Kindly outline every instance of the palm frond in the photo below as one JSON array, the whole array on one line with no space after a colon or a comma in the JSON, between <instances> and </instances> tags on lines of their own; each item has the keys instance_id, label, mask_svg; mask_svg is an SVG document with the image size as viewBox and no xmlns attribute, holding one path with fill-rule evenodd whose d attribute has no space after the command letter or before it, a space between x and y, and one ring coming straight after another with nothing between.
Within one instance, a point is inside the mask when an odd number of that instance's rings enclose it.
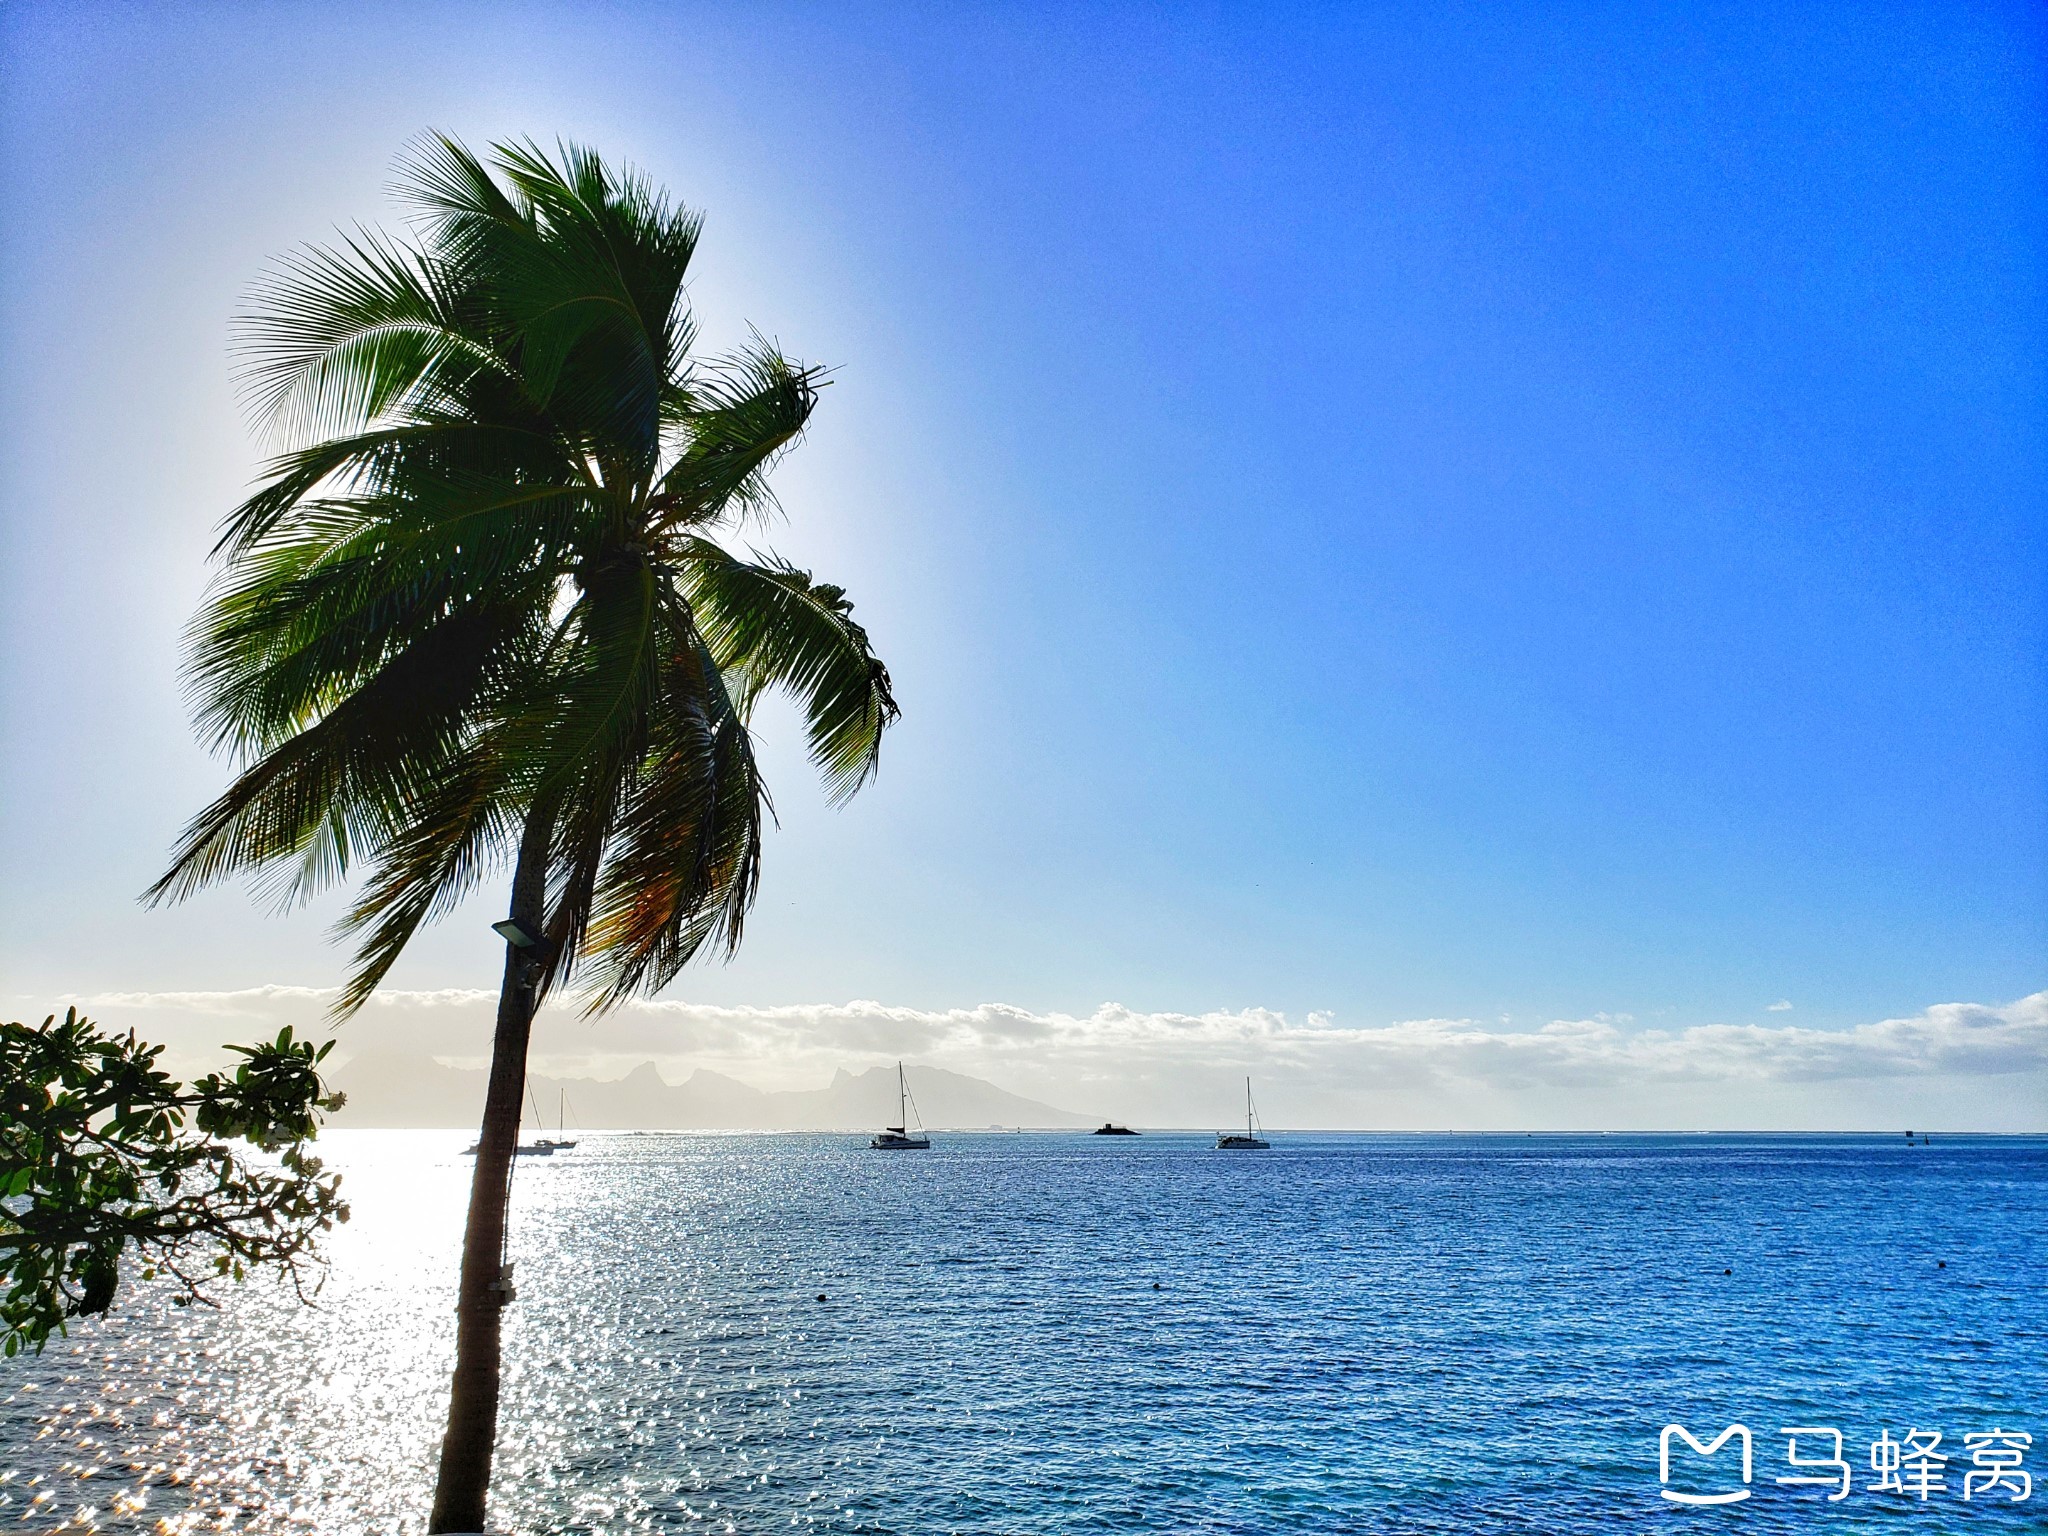
<instances>
[{"instance_id":1,"label":"palm frond","mask_svg":"<svg viewBox=\"0 0 2048 1536\"><path fill-rule=\"evenodd\" d=\"M535 794L558 807L550 856L547 982L573 974L618 808L634 765L644 752L651 719L659 709L665 584L645 558L626 558L582 574L583 592L563 621L563 662L551 682L552 693L535 757L544 764Z\"/></svg>"},{"instance_id":2,"label":"palm frond","mask_svg":"<svg viewBox=\"0 0 2048 1536\"><path fill-rule=\"evenodd\" d=\"M633 995L658 991L708 944L729 954L736 951L758 884L763 818L769 805L744 721L728 695L717 662L694 636L687 636L665 667L665 707L656 718L649 750L619 811L616 845L596 894L588 945L600 968L588 1011L606 1011Z\"/></svg>"},{"instance_id":3,"label":"palm frond","mask_svg":"<svg viewBox=\"0 0 2048 1536\"><path fill-rule=\"evenodd\" d=\"M478 157L460 142L444 134L427 134L401 157L393 189L417 210L417 221L429 236L436 251L455 271L476 272L498 231L531 227L532 209L515 188L502 187Z\"/></svg>"},{"instance_id":4,"label":"palm frond","mask_svg":"<svg viewBox=\"0 0 2048 1536\"><path fill-rule=\"evenodd\" d=\"M484 688L491 657L519 616L472 608L451 616L387 663L370 680L240 774L226 792L189 825L164 876L144 896L150 904L180 897L221 878L299 856L333 815L345 818L352 843L381 843L393 833L440 767L464 742L467 714Z\"/></svg>"},{"instance_id":5,"label":"palm frond","mask_svg":"<svg viewBox=\"0 0 2048 1536\"><path fill-rule=\"evenodd\" d=\"M823 370L793 363L757 334L753 346L694 377L687 408L678 412L681 449L658 482L651 504L657 528L701 526L737 511L740 518L766 516L778 508L765 476L777 458L800 436L816 406Z\"/></svg>"},{"instance_id":6,"label":"palm frond","mask_svg":"<svg viewBox=\"0 0 2048 1536\"><path fill-rule=\"evenodd\" d=\"M519 782L495 740L483 740L453 759L414 805L405 824L387 844L375 873L339 925L343 933L363 935L352 972L333 1008L336 1017L349 1017L367 1001L401 954L420 924L453 908L492 869L501 865L518 834Z\"/></svg>"},{"instance_id":7,"label":"palm frond","mask_svg":"<svg viewBox=\"0 0 2048 1536\"><path fill-rule=\"evenodd\" d=\"M232 561L258 546L303 504L334 488L403 493L425 477L471 472L560 483L588 480L581 465L549 435L528 425L437 416L331 439L279 455L266 467L267 482L228 515L212 554Z\"/></svg>"},{"instance_id":8,"label":"palm frond","mask_svg":"<svg viewBox=\"0 0 2048 1536\"><path fill-rule=\"evenodd\" d=\"M420 182L443 229L459 233L471 269L486 273L492 305L508 329L507 350L518 355L525 395L535 406L584 424L600 457L620 456L637 471L658 453L663 393L680 358L671 349L689 330L677 321L682 281L696 241L697 220L685 210L673 210L637 177L619 178L591 151L565 150L558 165L530 143L500 144L493 158L512 191L491 196L476 189L476 178L492 179L473 156L444 142Z\"/></svg>"},{"instance_id":9,"label":"palm frond","mask_svg":"<svg viewBox=\"0 0 2048 1536\"><path fill-rule=\"evenodd\" d=\"M739 679L744 710L763 688L781 688L793 695L805 713L811 755L835 804L848 799L876 772L883 731L899 716L887 669L874 654L867 633L852 617L852 604L839 587L814 582L809 574L779 560L741 561L707 539L691 538L680 546L680 567L697 623L720 667Z\"/></svg>"},{"instance_id":10,"label":"palm frond","mask_svg":"<svg viewBox=\"0 0 2048 1536\"><path fill-rule=\"evenodd\" d=\"M472 372L504 369L494 351L463 331L431 256L372 232L360 231L339 249L312 245L280 264L253 289L251 310L237 323L237 350L245 396L260 418L288 440L313 441L362 432L407 402L446 400Z\"/></svg>"},{"instance_id":11,"label":"palm frond","mask_svg":"<svg viewBox=\"0 0 2048 1536\"><path fill-rule=\"evenodd\" d=\"M512 645L511 611L531 637L559 579L545 559L548 544L535 538L554 498L537 495L483 511L453 535L445 530L431 540L380 523L330 539L267 548L200 615L191 638L188 672L200 723L218 744L258 752L279 744L440 625L469 592L488 591L492 608L509 611L504 645ZM501 666L526 656L525 646L500 657Z\"/></svg>"}]
</instances>

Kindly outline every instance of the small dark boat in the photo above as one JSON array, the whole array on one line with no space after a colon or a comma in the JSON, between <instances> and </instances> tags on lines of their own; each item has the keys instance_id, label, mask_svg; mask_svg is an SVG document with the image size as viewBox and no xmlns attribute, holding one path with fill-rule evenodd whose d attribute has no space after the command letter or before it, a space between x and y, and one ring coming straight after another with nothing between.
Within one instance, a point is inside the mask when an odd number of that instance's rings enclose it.
<instances>
[{"instance_id":1,"label":"small dark boat","mask_svg":"<svg viewBox=\"0 0 2048 1536\"><path fill-rule=\"evenodd\" d=\"M1132 1129L1106 1122L1090 1134L1100 1136L1136 1136L1141 1134Z\"/></svg>"}]
</instances>

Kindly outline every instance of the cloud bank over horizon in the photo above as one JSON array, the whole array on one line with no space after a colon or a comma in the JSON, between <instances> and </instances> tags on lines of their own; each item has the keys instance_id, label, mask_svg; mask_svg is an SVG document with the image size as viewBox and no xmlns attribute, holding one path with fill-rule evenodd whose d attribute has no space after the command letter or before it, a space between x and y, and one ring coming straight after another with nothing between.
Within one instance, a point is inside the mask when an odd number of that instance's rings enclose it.
<instances>
[{"instance_id":1,"label":"cloud bank over horizon","mask_svg":"<svg viewBox=\"0 0 2048 1536\"><path fill-rule=\"evenodd\" d=\"M1276 1011L1146 1012L1107 1002L1085 1016L994 1003L934 1011L866 1001L754 1007L652 999L593 1022L560 1004L536 1021L533 1069L554 1076L615 1078L650 1060L673 1083L704 1067L764 1089L817 1088L835 1072L902 1058L962 1072L1059 1107L1157 1125L1208 1125L1229 1119L1244 1075L1257 1078L1262 1109L1272 1125L1406 1129L1853 1129L2048 1130L2048 990L2002 1004L1941 1003L1916 1014L1832 1030L1788 1024L1708 1024L1666 1030L1618 1015L1520 1025L1439 1017L1357 1026L1318 1012L1296 1020ZM325 1034L330 990L274 984L235 991L107 992L78 1000L99 1021L165 1043L175 1064L211 1063L219 1045L287 1025ZM358 1017L335 1028L337 1063L400 1072L406 1059L476 1067L486 1060L496 994L480 989L380 993Z\"/></svg>"}]
</instances>

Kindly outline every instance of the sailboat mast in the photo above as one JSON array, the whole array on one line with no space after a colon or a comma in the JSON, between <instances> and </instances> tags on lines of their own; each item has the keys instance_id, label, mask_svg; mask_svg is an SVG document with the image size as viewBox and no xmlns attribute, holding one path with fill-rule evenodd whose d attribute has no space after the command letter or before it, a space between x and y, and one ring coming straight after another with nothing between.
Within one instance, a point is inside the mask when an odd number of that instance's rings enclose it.
<instances>
[{"instance_id":1,"label":"sailboat mast","mask_svg":"<svg viewBox=\"0 0 2048 1536\"><path fill-rule=\"evenodd\" d=\"M908 1135L908 1122L906 1112L907 1089L903 1064L899 1061L898 1067L899 1077L899 1111L898 1124Z\"/></svg>"},{"instance_id":2,"label":"sailboat mast","mask_svg":"<svg viewBox=\"0 0 2048 1536\"><path fill-rule=\"evenodd\" d=\"M1253 1117L1251 1083L1251 1078L1247 1076L1247 1139L1251 1138L1253 1134Z\"/></svg>"}]
</instances>

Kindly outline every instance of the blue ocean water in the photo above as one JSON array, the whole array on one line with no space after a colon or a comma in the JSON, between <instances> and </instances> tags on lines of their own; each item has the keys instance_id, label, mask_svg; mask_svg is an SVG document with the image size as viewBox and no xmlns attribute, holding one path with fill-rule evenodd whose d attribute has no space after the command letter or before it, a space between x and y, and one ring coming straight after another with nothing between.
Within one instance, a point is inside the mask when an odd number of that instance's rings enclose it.
<instances>
[{"instance_id":1,"label":"blue ocean water","mask_svg":"<svg viewBox=\"0 0 2048 1536\"><path fill-rule=\"evenodd\" d=\"M1746 1136L1278 1136L1270 1153L1217 1153L1205 1137L942 1134L931 1153L877 1154L849 1136L603 1135L517 1172L514 1240L520 1297L512 1311L495 1523L518 1532L1087 1533L1814 1531L2004 1532L2048 1529L2048 1485L2015 1504L2013 1482L1963 1495L1973 1432L2025 1432L2024 1470L2048 1477L2048 1139ZM328 1138L356 1206L316 1311L254 1283L216 1312L171 1312L147 1294L33 1360L0 1367L0 1520L17 1529L420 1531L445 1393L454 1251L468 1166L455 1134L356 1131ZM1941 1486L1920 1497L1873 1488L1872 1442L1938 1430ZM1840 1429L1853 1491L1789 1486L1784 1425ZM1659 1430L1675 1422L1705 1442L1735 1422L1751 1430L1754 1475L1743 1484L1736 1441L1706 1460L1678 1447L1670 1484L1659 1485ZM1751 1495L1710 1509L1672 1504L1664 1490Z\"/></svg>"}]
</instances>

